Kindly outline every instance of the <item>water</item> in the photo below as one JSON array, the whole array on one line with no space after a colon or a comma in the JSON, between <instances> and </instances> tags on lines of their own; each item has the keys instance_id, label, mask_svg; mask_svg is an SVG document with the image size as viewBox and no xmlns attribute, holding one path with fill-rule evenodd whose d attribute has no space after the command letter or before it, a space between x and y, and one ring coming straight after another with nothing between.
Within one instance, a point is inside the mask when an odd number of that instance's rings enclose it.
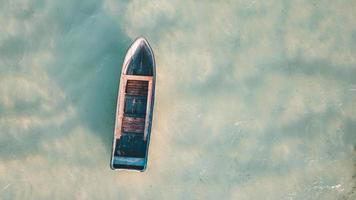
<instances>
[{"instance_id":1,"label":"water","mask_svg":"<svg viewBox=\"0 0 356 200\"><path fill-rule=\"evenodd\" d=\"M39 1L0 1L0 199L296 199L355 199L356 91L356 3L349 1L272 1L268 2L236 1L194 3L190 1L87 1ZM157 82L155 107L148 166L146 173L118 172L110 171L109 164L119 75L126 48L139 35L147 36L155 54L157 65Z\"/></svg>"}]
</instances>

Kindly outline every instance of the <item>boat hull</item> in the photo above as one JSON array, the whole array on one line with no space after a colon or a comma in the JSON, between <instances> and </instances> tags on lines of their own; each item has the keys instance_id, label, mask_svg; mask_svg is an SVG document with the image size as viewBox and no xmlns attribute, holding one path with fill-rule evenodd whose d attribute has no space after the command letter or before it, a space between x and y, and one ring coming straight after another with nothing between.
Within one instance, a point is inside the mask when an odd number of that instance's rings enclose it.
<instances>
[{"instance_id":1,"label":"boat hull","mask_svg":"<svg viewBox=\"0 0 356 200\"><path fill-rule=\"evenodd\" d=\"M148 149L150 138L152 124L155 90L155 65L153 53L147 41L143 38L139 38L132 44L127 53L123 65L120 80L116 114L114 135L111 161L110 165L113 170L130 170L143 171L146 169L148 157Z\"/></svg>"}]
</instances>

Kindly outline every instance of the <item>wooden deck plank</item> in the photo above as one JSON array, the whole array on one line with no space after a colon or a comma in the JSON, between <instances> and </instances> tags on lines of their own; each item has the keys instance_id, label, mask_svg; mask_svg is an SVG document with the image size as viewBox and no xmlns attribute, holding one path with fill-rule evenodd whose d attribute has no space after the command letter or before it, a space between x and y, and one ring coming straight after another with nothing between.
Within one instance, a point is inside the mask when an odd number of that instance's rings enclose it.
<instances>
[{"instance_id":1,"label":"wooden deck plank","mask_svg":"<svg viewBox=\"0 0 356 200\"><path fill-rule=\"evenodd\" d=\"M122 125L124 133L125 132L130 132L139 133L143 133L145 128L145 118L141 118L127 117L123 117Z\"/></svg>"},{"instance_id":2,"label":"wooden deck plank","mask_svg":"<svg viewBox=\"0 0 356 200\"><path fill-rule=\"evenodd\" d=\"M147 96L148 92L148 81L136 80L128 80L127 82L126 89L126 91L125 89L127 95L134 95L143 96Z\"/></svg>"}]
</instances>

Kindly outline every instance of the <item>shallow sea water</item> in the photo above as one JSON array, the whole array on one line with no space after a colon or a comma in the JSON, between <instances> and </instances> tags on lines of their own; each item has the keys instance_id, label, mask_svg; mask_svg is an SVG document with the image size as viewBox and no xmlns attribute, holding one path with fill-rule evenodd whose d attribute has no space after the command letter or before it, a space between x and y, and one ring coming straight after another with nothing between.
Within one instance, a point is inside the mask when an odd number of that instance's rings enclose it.
<instances>
[{"instance_id":1,"label":"shallow sea water","mask_svg":"<svg viewBox=\"0 0 356 200\"><path fill-rule=\"evenodd\" d=\"M356 140L356 1L223 1L208 1L199 3L192 1L123 1L105 0L19 1L0 0L0 199L297 199L356 199L355 184ZM134 39L142 35L148 39L156 56L157 72L156 98L147 172L142 173L110 171L109 165L115 113L117 90L121 66L127 48Z\"/></svg>"}]
</instances>

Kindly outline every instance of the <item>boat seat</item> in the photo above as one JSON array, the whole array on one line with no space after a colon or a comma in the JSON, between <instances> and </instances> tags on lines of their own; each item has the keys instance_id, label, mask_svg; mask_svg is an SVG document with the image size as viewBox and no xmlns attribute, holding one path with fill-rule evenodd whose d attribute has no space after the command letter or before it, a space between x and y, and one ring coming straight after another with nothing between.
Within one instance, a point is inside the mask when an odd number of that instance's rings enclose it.
<instances>
[{"instance_id":1,"label":"boat seat","mask_svg":"<svg viewBox=\"0 0 356 200\"><path fill-rule=\"evenodd\" d=\"M147 97L148 91L148 81L134 80L128 80L126 86L126 94L129 95L143 96Z\"/></svg>"},{"instance_id":2,"label":"boat seat","mask_svg":"<svg viewBox=\"0 0 356 200\"><path fill-rule=\"evenodd\" d=\"M122 122L122 130L123 132L136 133L144 133L145 125L145 118L140 118L130 117L124 116Z\"/></svg>"}]
</instances>

